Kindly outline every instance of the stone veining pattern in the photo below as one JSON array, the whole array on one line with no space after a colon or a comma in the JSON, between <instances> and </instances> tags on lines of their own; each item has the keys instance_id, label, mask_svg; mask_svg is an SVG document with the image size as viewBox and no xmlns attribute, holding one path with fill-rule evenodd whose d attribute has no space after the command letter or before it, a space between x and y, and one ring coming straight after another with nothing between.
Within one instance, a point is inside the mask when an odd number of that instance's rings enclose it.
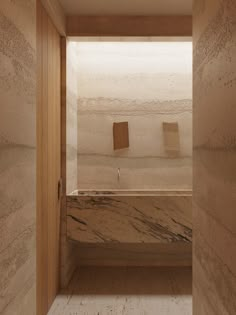
<instances>
[{"instance_id":1,"label":"stone veining pattern","mask_svg":"<svg viewBox=\"0 0 236 315\"><path fill-rule=\"evenodd\" d=\"M158 243L191 242L192 238L191 207L191 195L174 195L166 196L151 194L153 195L137 195L137 191L135 195L130 196L128 195L110 194L87 196L82 195L78 196L67 196L67 234L69 239L87 243L106 243L110 242L129 243Z\"/></svg>"},{"instance_id":2,"label":"stone veining pattern","mask_svg":"<svg viewBox=\"0 0 236 315\"><path fill-rule=\"evenodd\" d=\"M16 1L1 0L0 7L0 92L1 104L0 127L0 237L0 311L1 315L36 315L35 286L35 218L36 214L35 199L35 177L36 163L35 158L36 112L36 42L36 9L34 0Z\"/></svg>"}]
</instances>

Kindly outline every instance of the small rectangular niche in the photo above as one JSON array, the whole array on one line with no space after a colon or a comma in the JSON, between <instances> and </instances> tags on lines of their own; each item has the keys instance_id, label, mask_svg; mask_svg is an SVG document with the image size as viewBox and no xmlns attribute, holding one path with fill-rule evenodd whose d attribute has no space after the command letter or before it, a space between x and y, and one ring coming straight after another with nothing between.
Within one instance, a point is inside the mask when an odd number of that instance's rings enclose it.
<instances>
[{"instance_id":1,"label":"small rectangular niche","mask_svg":"<svg viewBox=\"0 0 236 315\"><path fill-rule=\"evenodd\" d=\"M129 131L128 122L120 122L116 123L113 123L113 146L114 150L118 150L126 148L130 147L129 146Z\"/></svg>"},{"instance_id":2,"label":"small rectangular niche","mask_svg":"<svg viewBox=\"0 0 236 315\"><path fill-rule=\"evenodd\" d=\"M169 123L167 122L163 122L163 127L164 143L164 147L166 152L169 157L178 157L180 152L180 148L179 131L179 127L177 122L173 122Z\"/></svg>"}]
</instances>

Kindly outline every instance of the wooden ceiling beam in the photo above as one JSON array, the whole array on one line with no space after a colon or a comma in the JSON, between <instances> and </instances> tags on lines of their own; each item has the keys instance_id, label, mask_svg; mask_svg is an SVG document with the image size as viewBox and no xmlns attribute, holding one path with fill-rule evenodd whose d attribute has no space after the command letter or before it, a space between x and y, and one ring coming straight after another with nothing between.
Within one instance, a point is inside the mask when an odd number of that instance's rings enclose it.
<instances>
[{"instance_id":1,"label":"wooden ceiling beam","mask_svg":"<svg viewBox=\"0 0 236 315\"><path fill-rule=\"evenodd\" d=\"M192 16L67 16L66 29L67 36L168 36L192 36Z\"/></svg>"}]
</instances>

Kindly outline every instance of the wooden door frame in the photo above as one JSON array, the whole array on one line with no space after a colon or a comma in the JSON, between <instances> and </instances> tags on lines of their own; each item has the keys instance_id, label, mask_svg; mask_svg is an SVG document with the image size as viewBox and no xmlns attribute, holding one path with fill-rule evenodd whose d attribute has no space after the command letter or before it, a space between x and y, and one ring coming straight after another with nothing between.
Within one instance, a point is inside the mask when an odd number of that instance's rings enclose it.
<instances>
[{"instance_id":1,"label":"wooden door frame","mask_svg":"<svg viewBox=\"0 0 236 315\"><path fill-rule=\"evenodd\" d=\"M59 289L59 246L58 241L60 237L60 201L58 201L58 190L57 183L60 179L61 165L61 137L60 133L61 125L61 69L57 66L61 64L61 46L60 44L62 32L58 30L59 23L55 23L56 19L53 18L48 8L52 8L49 3L57 3L53 0L36 0L36 23L37 77L37 116L36 120L37 128L37 166L36 170L37 178L36 198L37 202L36 221L36 315L46 315ZM54 150L46 152L50 148L55 145ZM59 162L55 162L55 170L52 166L55 159ZM50 177L49 174L50 169L53 170ZM51 123L47 120L53 118ZM49 131L51 125L53 130ZM47 254L52 252L52 256ZM55 76L49 75L53 73ZM52 106L47 105L52 104Z\"/></svg>"},{"instance_id":2,"label":"wooden door frame","mask_svg":"<svg viewBox=\"0 0 236 315\"><path fill-rule=\"evenodd\" d=\"M145 37L149 36L156 37L184 37L188 38L192 36L192 16L154 16L150 17L144 16L105 16L101 17L95 16L69 16L66 21L67 28L66 31L67 36L71 39L79 37L126 37L130 36ZM63 192L61 208L61 212L62 216L61 221L61 255L64 267L69 265L71 269L76 268L77 258L74 252L76 249L73 244L68 244L66 240L66 173L66 39L64 38L62 42L62 111L62 166ZM66 286L68 279L62 283ZM66 254L62 251L67 251L67 254Z\"/></svg>"},{"instance_id":3,"label":"wooden door frame","mask_svg":"<svg viewBox=\"0 0 236 315\"><path fill-rule=\"evenodd\" d=\"M66 36L76 37L79 36L110 36L114 37L125 36L161 36L165 37L172 36L188 37L192 36L192 18L189 16L154 16L150 17L144 16L105 16L101 17L91 16L84 17L78 16L69 17L65 18L64 14L61 9L57 4L57 0L37 0L37 3L42 3L52 21L61 36L61 124L61 173L63 184L63 189L61 201L61 215L66 216ZM40 225L39 214L41 203L39 190L40 170L41 164L37 160L37 261L37 265L42 257L39 256L43 253L38 249L40 235L42 236L44 232ZM47 315L41 311L39 306L42 301L42 279L40 279L41 274L37 267L37 315ZM39 136L42 131L39 126L38 121L40 113L37 105L37 148L41 146ZM61 236L64 232L65 227L61 226ZM60 218L59 224L62 225L63 218ZM37 93L37 104L39 100L39 93ZM58 245L62 248L61 244Z\"/></svg>"}]
</instances>

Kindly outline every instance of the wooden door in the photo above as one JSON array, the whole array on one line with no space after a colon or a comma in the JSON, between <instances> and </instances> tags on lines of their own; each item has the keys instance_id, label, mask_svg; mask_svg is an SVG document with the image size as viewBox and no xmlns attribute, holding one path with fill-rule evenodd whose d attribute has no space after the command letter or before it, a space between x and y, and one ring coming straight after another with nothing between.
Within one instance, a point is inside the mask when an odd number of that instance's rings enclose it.
<instances>
[{"instance_id":1,"label":"wooden door","mask_svg":"<svg viewBox=\"0 0 236 315\"><path fill-rule=\"evenodd\" d=\"M60 201L58 195L58 183L61 177L60 170L60 152L61 148L60 131L60 110L61 106L60 91L60 67L60 36L52 22L47 14L40 1L37 1L37 75L38 79L37 90L37 303L38 315L46 315L58 291L59 283L59 238L60 216Z\"/></svg>"}]
</instances>

